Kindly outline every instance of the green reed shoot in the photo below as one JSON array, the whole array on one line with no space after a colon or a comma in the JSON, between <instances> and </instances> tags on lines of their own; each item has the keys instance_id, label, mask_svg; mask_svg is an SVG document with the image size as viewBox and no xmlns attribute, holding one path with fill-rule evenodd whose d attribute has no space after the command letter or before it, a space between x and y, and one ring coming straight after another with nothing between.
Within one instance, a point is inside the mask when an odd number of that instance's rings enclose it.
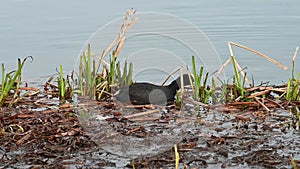
<instances>
[{"instance_id":1,"label":"green reed shoot","mask_svg":"<svg viewBox=\"0 0 300 169\"><path fill-rule=\"evenodd\" d=\"M297 120L298 123L298 127L300 128L300 111L299 107L294 107L290 109L290 113L291 111L295 117L294 121L295 119L295 124ZM296 126L295 127L296 129Z\"/></svg>"},{"instance_id":2,"label":"green reed shoot","mask_svg":"<svg viewBox=\"0 0 300 169\"><path fill-rule=\"evenodd\" d=\"M132 83L132 76L133 66L131 62L129 65L129 69L126 61L123 70L122 74L119 62L117 64L117 54L116 50L113 51L111 57L109 65L108 63L109 69L104 63L102 66L103 60L103 53L98 65L95 64L95 60L91 58L91 48L89 44L88 47L87 52L84 52L80 58L79 81L79 89L80 93L84 96L88 95L92 98L96 97L99 101L104 95L105 97L104 93L110 94L112 87L117 85L122 86L127 85ZM98 72L100 67L102 68L101 72Z\"/></svg>"},{"instance_id":3,"label":"green reed shoot","mask_svg":"<svg viewBox=\"0 0 300 169\"><path fill-rule=\"evenodd\" d=\"M203 84L200 88L200 99L202 102L207 104L208 102L209 104L209 99L212 95L212 91L214 90L211 89L209 90L206 88L207 84L208 77L208 73L206 73L206 76L205 76Z\"/></svg>"},{"instance_id":4,"label":"green reed shoot","mask_svg":"<svg viewBox=\"0 0 300 169\"><path fill-rule=\"evenodd\" d=\"M60 100L65 100L66 92L66 82L64 77L63 76L63 72L62 65L60 65L59 72L59 77L57 78L58 86L58 95Z\"/></svg>"},{"instance_id":5,"label":"green reed shoot","mask_svg":"<svg viewBox=\"0 0 300 169\"><path fill-rule=\"evenodd\" d=\"M211 97L206 98L207 100L207 102L209 102L209 98L211 98L212 103L211 104L218 102L220 102L222 99L222 94L218 94L218 92L216 88L217 88L216 85L215 79L213 77L212 80L212 84L210 90L207 91L211 93L207 94L207 95Z\"/></svg>"},{"instance_id":6,"label":"green reed shoot","mask_svg":"<svg viewBox=\"0 0 300 169\"><path fill-rule=\"evenodd\" d=\"M124 86L129 85L132 83L132 79L133 65L132 63L129 64L129 68L127 62L128 61L125 61L123 69L123 71L121 71L121 69L120 62L117 62L117 58L118 57L114 56L111 58L110 65L110 69L108 75L108 81L109 85L113 85L117 84L120 86ZM114 54L116 52L113 52L113 56Z\"/></svg>"},{"instance_id":7,"label":"green reed shoot","mask_svg":"<svg viewBox=\"0 0 300 169\"><path fill-rule=\"evenodd\" d=\"M79 77L79 88L82 96L89 96L92 98L96 97L95 96L95 84L97 76L96 73L97 69L95 65L95 61L91 59L91 50L90 43L88 46L87 53L84 52L82 56L81 54L80 60Z\"/></svg>"},{"instance_id":8,"label":"green reed shoot","mask_svg":"<svg viewBox=\"0 0 300 169\"><path fill-rule=\"evenodd\" d=\"M297 54L299 47L297 47L295 51L294 56L292 60L292 73L291 71L292 76L293 77L289 78L287 87L286 100L293 101L299 101L300 99L300 72L298 72L296 79L295 76L295 62Z\"/></svg>"},{"instance_id":9,"label":"green reed shoot","mask_svg":"<svg viewBox=\"0 0 300 169\"><path fill-rule=\"evenodd\" d=\"M218 88L219 93L215 92L213 96L214 97L216 97L212 99L214 100L218 100L218 102L222 103L226 103L227 99L228 100L227 98L229 94L228 89L227 91L228 87L228 83L227 83L224 81L222 81L219 79L221 83L221 85L219 89ZM214 87L214 88L217 92L216 87ZM214 82L214 78L213 80L213 84L215 84Z\"/></svg>"},{"instance_id":10,"label":"green reed shoot","mask_svg":"<svg viewBox=\"0 0 300 169\"><path fill-rule=\"evenodd\" d=\"M209 90L205 87L207 87L207 83L208 77L209 74L207 72L204 78L203 84L201 85L202 76L203 76L204 67L202 65L200 68L199 73L198 75L195 62L195 58L196 57L192 56L192 71L194 78L194 97L195 100L200 101L204 103L208 103L212 93L212 90Z\"/></svg>"},{"instance_id":11,"label":"green reed shoot","mask_svg":"<svg viewBox=\"0 0 300 169\"><path fill-rule=\"evenodd\" d=\"M176 94L175 104L176 106L181 108L182 104L182 100L183 102L182 97L182 92L181 91L177 91Z\"/></svg>"},{"instance_id":12,"label":"green reed shoot","mask_svg":"<svg viewBox=\"0 0 300 169\"><path fill-rule=\"evenodd\" d=\"M104 95L102 94L109 92L109 93L113 90L111 89L118 86L120 87L124 86L129 85L132 83L132 79L133 65L131 62L129 65L129 69L126 60L122 72L121 69L120 62L115 63L117 59L116 57L112 57L109 64L110 66L109 70L104 66L103 66L101 74L99 74L96 80L96 86L97 92L96 90L97 99L100 100Z\"/></svg>"},{"instance_id":13,"label":"green reed shoot","mask_svg":"<svg viewBox=\"0 0 300 169\"><path fill-rule=\"evenodd\" d=\"M127 80L127 62L126 60L123 68L123 73L121 77L121 82L120 80L119 85L123 86L124 85L126 84Z\"/></svg>"},{"instance_id":14,"label":"green reed shoot","mask_svg":"<svg viewBox=\"0 0 300 169\"><path fill-rule=\"evenodd\" d=\"M116 75L116 79L118 79L118 82L120 87L132 84L132 77L133 69L133 65L131 62L129 65L129 69L128 66L127 61L125 61L123 69L123 72L121 72L120 62L117 63L116 69L117 73Z\"/></svg>"},{"instance_id":15,"label":"green reed shoot","mask_svg":"<svg viewBox=\"0 0 300 169\"><path fill-rule=\"evenodd\" d=\"M3 106L5 101L9 96L9 92L12 90L14 90L15 91L14 98L15 99L17 95L18 92L17 92L21 82L21 76L23 67L27 59L29 58L33 61L33 57L31 56L27 56L22 62L20 58L18 58L18 66L17 70L12 71L8 73L5 73L5 67L3 63L2 66L2 81L0 97L0 106ZM13 99L9 105L10 107L14 102L14 101Z\"/></svg>"},{"instance_id":16,"label":"green reed shoot","mask_svg":"<svg viewBox=\"0 0 300 169\"><path fill-rule=\"evenodd\" d=\"M293 101L299 101L300 99L300 72L299 72L296 79L292 78L291 77L288 81L287 88L286 96L286 100Z\"/></svg>"},{"instance_id":17,"label":"green reed shoot","mask_svg":"<svg viewBox=\"0 0 300 169\"><path fill-rule=\"evenodd\" d=\"M105 67L102 67L102 73L98 75L98 71L100 67L102 62L103 56L101 58L98 62L97 67L94 59L92 59L91 48L90 44L88 44L88 46L87 51L82 54L80 58L79 76L78 79L79 83L78 84L79 90L76 90L76 92L81 94L83 96L88 96L93 99L96 97L98 99L102 97L102 91L99 96L99 94L98 90L104 90L108 91L108 89L106 85L102 85L107 83L107 77L106 72L108 72Z\"/></svg>"},{"instance_id":18,"label":"green reed shoot","mask_svg":"<svg viewBox=\"0 0 300 169\"><path fill-rule=\"evenodd\" d=\"M198 75L197 72L195 61L195 57L193 56L192 56L192 71L194 78L194 98L195 100L199 100L199 92L201 85L201 80L203 72L203 67L200 68L200 71Z\"/></svg>"},{"instance_id":19,"label":"green reed shoot","mask_svg":"<svg viewBox=\"0 0 300 169\"><path fill-rule=\"evenodd\" d=\"M108 83L109 85L113 85L115 84L116 74L116 61L117 57L115 55L115 51L113 51L113 56L111 57L110 64L110 69L108 79Z\"/></svg>"},{"instance_id":20,"label":"green reed shoot","mask_svg":"<svg viewBox=\"0 0 300 169\"><path fill-rule=\"evenodd\" d=\"M237 67L236 62L236 61L232 55L231 58L233 65L235 75L234 78L234 87L233 91L235 96L241 96L241 98L244 98L245 94L244 83L245 85L246 78L246 74L242 80L240 73L240 72Z\"/></svg>"}]
</instances>

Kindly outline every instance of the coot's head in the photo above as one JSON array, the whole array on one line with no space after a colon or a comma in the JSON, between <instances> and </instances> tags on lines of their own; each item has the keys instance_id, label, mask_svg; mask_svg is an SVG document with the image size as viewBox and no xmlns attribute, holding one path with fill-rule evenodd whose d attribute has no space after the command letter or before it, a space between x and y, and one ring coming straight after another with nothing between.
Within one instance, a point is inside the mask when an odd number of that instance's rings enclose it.
<instances>
[{"instance_id":1,"label":"coot's head","mask_svg":"<svg viewBox=\"0 0 300 169\"><path fill-rule=\"evenodd\" d=\"M180 76L169 85L171 86L177 90L181 87L181 76ZM186 85L190 85L191 83L190 79L188 74L183 74L183 83L184 87ZM191 75L191 79L193 82L193 79Z\"/></svg>"}]
</instances>

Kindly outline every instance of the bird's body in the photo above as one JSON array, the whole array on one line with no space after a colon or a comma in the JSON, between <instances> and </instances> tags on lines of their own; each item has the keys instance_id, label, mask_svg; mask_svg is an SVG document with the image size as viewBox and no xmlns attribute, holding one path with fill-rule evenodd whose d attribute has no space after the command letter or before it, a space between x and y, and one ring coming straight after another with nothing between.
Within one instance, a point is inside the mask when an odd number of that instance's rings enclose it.
<instances>
[{"instance_id":1,"label":"bird's body","mask_svg":"<svg viewBox=\"0 0 300 169\"><path fill-rule=\"evenodd\" d=\"M175 100L175 96L177 91L180 87L180 77L179 77L170 84L166 86L157 85L148 83L135 83L131 85L121 88L118 94L116 94L116 99L124 103L130 103L139 105L146 104L158 104L165 105L170 102L172 102ZM184 75L183 77L184 81L183 80L184 84L190 84L189 81L188 75Z\"/></svg>"}]
</instances>

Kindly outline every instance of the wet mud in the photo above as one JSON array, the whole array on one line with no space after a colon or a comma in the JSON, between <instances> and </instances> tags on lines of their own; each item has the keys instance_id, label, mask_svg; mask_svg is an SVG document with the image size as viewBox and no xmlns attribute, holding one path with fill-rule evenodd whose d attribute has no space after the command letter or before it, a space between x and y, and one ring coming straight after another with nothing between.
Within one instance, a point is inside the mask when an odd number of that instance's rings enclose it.
<instances>
[{"instance_id":1,"label":"wet mud","mask_svg":"<svg viewBox=\"0 0 300 169\"><path fill-rule=\"evenodd\" d=\"M111 101L107 102L101 102L80 98L78 104L70 103L58 105L59 102L52 99L42 98L29 98L20 102L16 108L0 108L0 168L175 168L174 144L177 145L180 158L180 168L290 168L300 163L300 137L298 121L291 112L280 108L272 108L270 112L257 105L252 105L250 110L234 105L219 105L207 107L191 102L184 103L183 111L179 111L175 105L164 106L146 105L139 106L123 105Z\"/></svg>"}]
</instances>

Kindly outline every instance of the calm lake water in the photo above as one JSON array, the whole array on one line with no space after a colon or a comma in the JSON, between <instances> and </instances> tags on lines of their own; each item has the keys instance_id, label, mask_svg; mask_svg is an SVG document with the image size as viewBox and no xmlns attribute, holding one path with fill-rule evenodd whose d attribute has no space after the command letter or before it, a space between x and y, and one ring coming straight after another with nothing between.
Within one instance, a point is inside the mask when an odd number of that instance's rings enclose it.
<instances>
[{"instance_id":1,"label":"calm lake water","mask_svg":"<svg viewBox=\"0 0 300 169\"><path fill-rule=\"evenodd\" d=\"M274 84L286 82L291 73L290 67L295 48L300 45L300 1L294 0L288 1L284 0L264 1L257 0L249 1L186 1L145 1L128 2L122 1L106 1L92 0L88 1L70 0L61 1L57 0L48 1L26 0L2 0L0 7L0 62L5 63L7 70L12 70L16 65L18 56L22 58L28 55L34 56L34 61L25 65L23 76L25 80L35 80L56 72L56 69L61 63L66 71L72 71L76 65L78 56L89 38L93 49L101 51L105 49L117 34L121 23L121 19L128 8L135 8L140 19L133 27L120 55L122 61L126 58L134 63L135 81L146 81L161 82L164 76L180 65L190 65L191 55L196 55L198 66L205 65L210 72L220 66L221 62L225 62L229 56L227 41L233 41L248 46L265 54L288 66L289 70L285 71L256 55L242 49L234 48L234 53L243 68L247 67L246 71L258 81L270 81ZM300 72L300 55L296 61L296 71ZM226 71L226 79L230 79L231 67ZM90 36L98 30L94 37ZM185 37L182 42L181 37Z\"/></svg>"}]
</instances>

